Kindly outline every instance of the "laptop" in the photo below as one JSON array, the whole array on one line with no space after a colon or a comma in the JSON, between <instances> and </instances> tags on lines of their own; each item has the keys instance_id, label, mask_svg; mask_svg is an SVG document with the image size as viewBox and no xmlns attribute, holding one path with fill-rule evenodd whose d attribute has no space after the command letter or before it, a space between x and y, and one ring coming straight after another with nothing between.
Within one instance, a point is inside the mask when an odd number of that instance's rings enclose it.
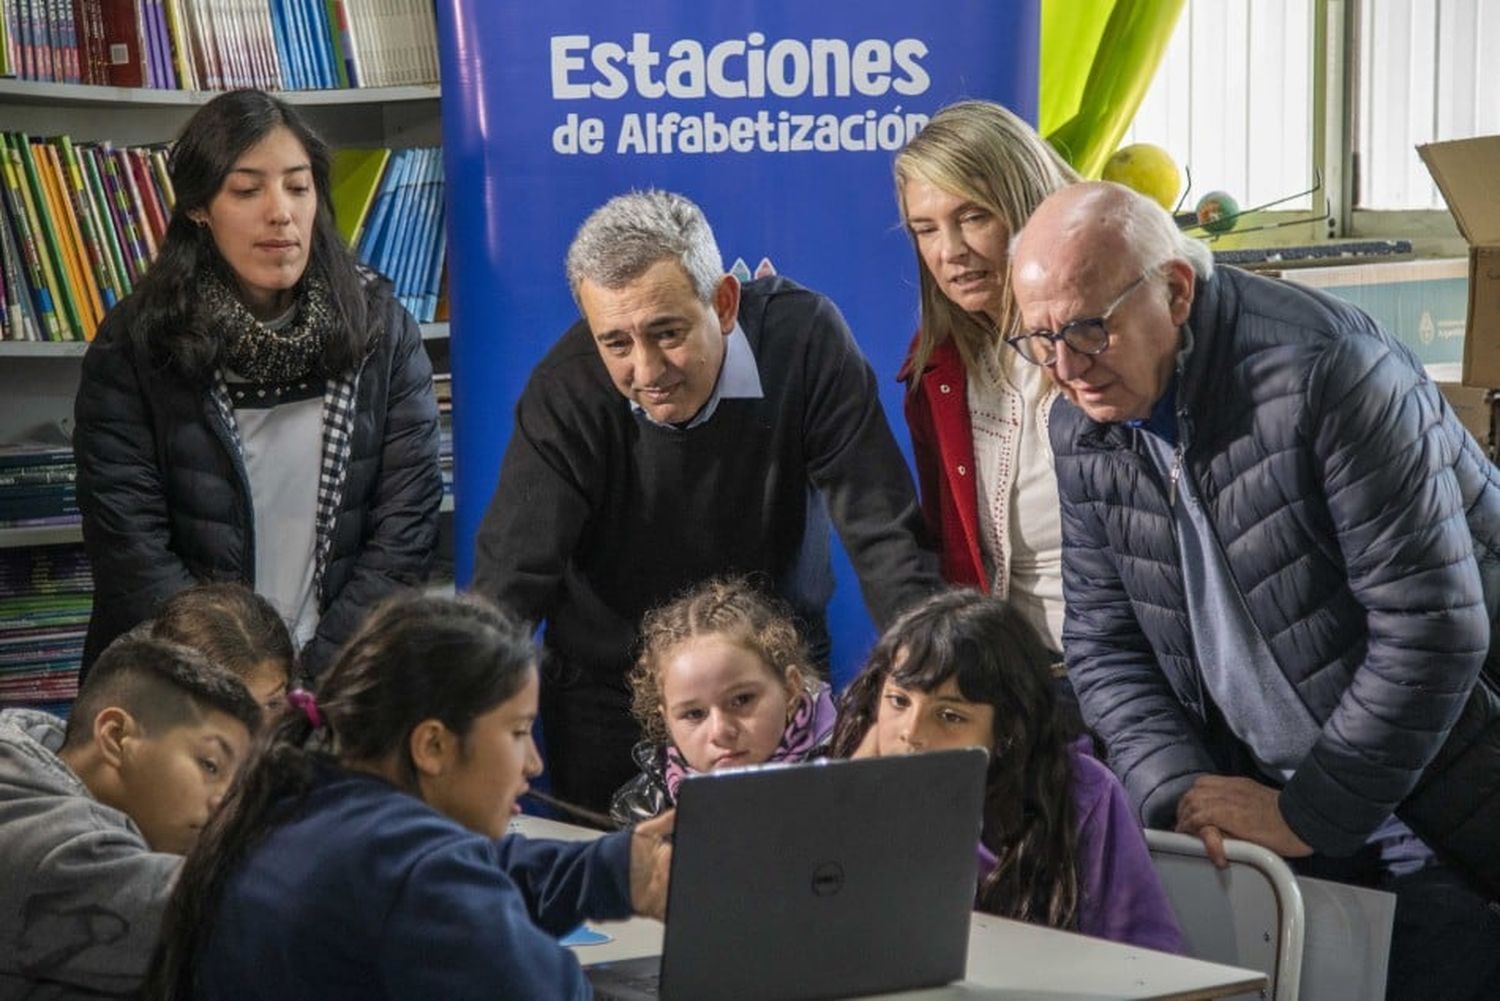
<instances>
[{"instance_id":1,"label":"laptop","mask_svg":"<svg viewBox=\"0 0 1500 1001\"><path fill-rule=\"evenodd\" d=\"M662 957L600 964L586 969L597 997L619 1001L706 999L733 1001L804 1001L938 986L963 978L974 897L987 755L982 749L968 749L894 757L767 766L691 777L680 788Z\"/></svg>"}]
</instances>

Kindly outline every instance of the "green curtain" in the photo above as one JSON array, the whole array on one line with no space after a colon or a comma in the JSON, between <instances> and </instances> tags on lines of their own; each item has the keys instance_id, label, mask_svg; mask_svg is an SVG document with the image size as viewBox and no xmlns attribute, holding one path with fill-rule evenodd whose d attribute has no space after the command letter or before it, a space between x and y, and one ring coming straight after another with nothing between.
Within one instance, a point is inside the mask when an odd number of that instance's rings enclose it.
<instances>
[{"instance_id":1,"label":"green curtain","mask_svg":"<svg viewBox=\"0 0 1500 1001\"><path fill-rule=\"evenodd\" d=\"M1128 128L1148 88L1170 40L1185 0L1042 0L1040 54L1039 129L1082 176L1097 177Z\"/></svg>"}]
</instances>

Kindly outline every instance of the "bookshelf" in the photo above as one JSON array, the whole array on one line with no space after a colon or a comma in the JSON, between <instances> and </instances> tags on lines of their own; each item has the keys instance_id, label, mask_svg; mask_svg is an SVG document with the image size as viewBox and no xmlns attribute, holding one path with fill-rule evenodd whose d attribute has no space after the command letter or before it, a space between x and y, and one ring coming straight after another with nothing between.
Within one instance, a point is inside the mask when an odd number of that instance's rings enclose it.
<instances>
[{"instance_id":1,"label":"bookshelf","mask_svg":"<svg viewBox=\"0 0 1500 1001\"><path fill-rule=\"evenodd\" d=\"M76 142L111 142L117 146L146 146L170 141L195 110L218 93L41 82L0 78L0 129L43 137L66 134ZM297 107L331 147L416 147L441 145L440 90L435 84L331 90L281 91L276 96ZM73 409L86 341L23 342L0 341L0 443L31 440L65 443L71 436ZM81 528L76 524L0 527L0 562L35 559L43 566L65 565L82 541ZM442 322L422 325L422 338L437 371L447 372L449 325ZM438 565L452 567L452 496L443 498ZM451 580L434 579L433 588L452 590ZM0 703L5 703L6 679L0 675ZM65 705L67 696L53 692L55 705ZM87 605L86 590L77 599Z\"/></svg>"},{"instance_id":2,"label":"bookshelf","mask_svg":"<svg viewBox=\"0 0 1500 1001\"><path fill-rule=\"evenodd\" d=\"M171 139L196 109L218 94L213 91L189 91L52 83L0 78L0 106L4 107L3 129L45 135L67 132L74 140L95 141L108 139L119 145L159 143ZM436 84L327 90L275 92L277 97L297 107L331 146L381 143L388 146L438 145L441 141L439 112L440 89Z\"/></svg>"}]
</instances>

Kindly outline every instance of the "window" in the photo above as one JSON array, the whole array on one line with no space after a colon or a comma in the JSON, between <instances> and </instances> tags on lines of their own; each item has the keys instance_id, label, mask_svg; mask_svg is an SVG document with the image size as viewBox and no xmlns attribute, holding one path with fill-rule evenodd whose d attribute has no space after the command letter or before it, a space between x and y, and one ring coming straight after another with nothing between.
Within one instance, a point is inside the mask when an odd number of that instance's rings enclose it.
<instances>
[{"instance_id":1,"label":"window","mask_svg":"<svg viewBox=\"0 0 1500 1001\"><path fill-rule=\"evenodd\" d=\"M1490 0L1360 0L1357 36L1359 74L1355 139L1357 184L1356 205L1370 209L1445 209L1445 202L1415 150L1417 144L1500 132L1500 73L1493 58L1484 61L1500 44L1500 5Z\"/></svg>"},{"instance_id":2,"label":"window","mask_svg":"<svg viewBox=\"0 0 1500 1001\"><path fill-rule=\"evenodd\" d=\"M1284 210L1309 209L1313 201L1305 192L1312 187L1312 49L1315 0L1196 0L1185 5L1166 55L1123 143L1150 142L1167 149L1192 176L1184 207L1190 209L1199 197L1213 190L1227 191L1245 208L1275 202Z\"/></svg>"}]
</instances>

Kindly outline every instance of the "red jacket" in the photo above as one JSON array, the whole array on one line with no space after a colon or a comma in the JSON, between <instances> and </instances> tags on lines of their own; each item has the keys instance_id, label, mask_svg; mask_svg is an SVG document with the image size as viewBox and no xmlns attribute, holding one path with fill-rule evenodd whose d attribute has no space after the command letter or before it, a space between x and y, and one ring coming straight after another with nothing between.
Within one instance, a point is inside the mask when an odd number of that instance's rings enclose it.
<instances>
[{"instance_id":1,"label":"red jacket","mask_svg":"<svg viewBox=\"0 0 1500 1001\"><path fill-rule=\"evenodd\" d=\"M989 593L990 586L981 551L972 431L967 402L967 375L960 353L951 338L935 348L915 384L911 353L916 343L915 337L898 379L909 384L903 406L913 448L923 514L930 537L939 545L942 577L953 585L973 587Z\"/></svg>"}]
</instances>

